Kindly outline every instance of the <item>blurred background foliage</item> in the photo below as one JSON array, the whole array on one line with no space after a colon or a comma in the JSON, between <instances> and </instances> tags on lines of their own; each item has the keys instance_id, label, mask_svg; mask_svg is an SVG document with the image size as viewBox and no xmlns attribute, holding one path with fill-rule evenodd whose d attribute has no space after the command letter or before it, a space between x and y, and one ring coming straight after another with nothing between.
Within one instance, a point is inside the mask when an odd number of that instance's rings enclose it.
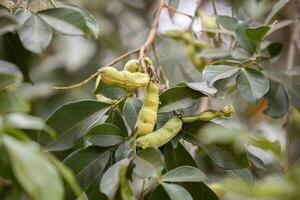
<instances>
[{"instance_id":1,"label":"blurred background foliage","mask_svg":"<svg viewBox=\"0 0 300 200\"><path fill-rule=\"evenodd\" d=\"M51 87L73 84L82 80L123 53L141 46L147 37L156 1L148 0L87 0L77 1L73 0L68 2L80 4L94 16L99 24L100 30L98 38L65 35L54 32L52 41L45 51L39 55L23 50L19 55L23 64L31 76L25 77L26 83L20 83L21 76L19 70L15 73L17 80L13 87L9 87L10 95L0 92L0 113L5 114L12 111L20 111L39 118L30 121L36 122L28 128L14 122L26 120L25 116L12 115L6 116L4 120L12 127L23 129L32 139L36 140L39 128L43 127L41 119L45 120L60 106L70 101L82 99L95 99L92 93L94 86L92 82L79 88L71 90L55 90ZM257 104L246 101L235 92L221 99L211 99L210 107L219 108L228 103L233 104L236 109L236 113L230 121L217 121L229 129L225 129L208 125L200 134L203 141L216 143L224 146L233 145L236 152L241 153L241 160L244 153L244 148L243 144L247 144L248 156L257 162L250 167L252 174L249 169L226 170L227 160L223 160L216 166L202 150L192 148L187 145L195 158L197 166L207 174L210 182L221 182L224 188L229 192L224 198L229 199L286 199L299 199L300 163L296 162L300 157L300 115L292 106L288 123L285 118L274 119L263 114L268 102L261 100ZM184 81L189 82L202 81L201 75L193 66L186 54L184 44L159 36L157 36L156 48L160 64L171 85ZM267 16L271 11L274 0L230 0L226 1L216 0L216 7L218 14L231 16L233 11L238 18L248 22L254 26L262 24ZM273 70L282 71L286 70L288 51L294 24L276 31L267 38L271 41L276 41L283 44L283 50L271 67ZM298 18L300 11L300 1L292 0L282 9L276 19L281 20ZM283 174L285 163L285 147L287 142L284 136L285 131L289 132L291 137L289 141L293 165L287 174ZM31 0L31 8L37 11L51 6L47 0ZM294 69L290 73L294 73L293 80L299 83L299 71L300 57L295 55ZM214 14L211 1L203 1L201 7L208 13ZM263 149L266 145L264 140L256 141L251 139L251 135L266 137L270 142L267 151ZM159 31L169 26L169 22L162 20L159 26ZM296 55L300 54L300 41L298 36L295 47ZM64 158L71 150L64 152L57 153L57 158ZM7 54L7 49L1 46L0 58ZM124 60L116 65L120 70L127 60ZM170 0L170 4L176 7L180 1ZM17 141L6 138L7 145ZM1 4L8 6L8 1L0 0ZM199 38L203 38L203 34L200 30L198 34ZM3 38L0 39L0 44L4 46ZM155 60L152 51L149 56ZM51 127L46 131L51 134ZM2 185L0 185L0 194L2 191ZM137 58L137 54L130 57ZM9 105L13 98L13 105ZM225 41L231 39L224 37ZM15 56L11 60L15 62ZM187 1L185 6L189 6Z\"/></svg>"}]
</instances>

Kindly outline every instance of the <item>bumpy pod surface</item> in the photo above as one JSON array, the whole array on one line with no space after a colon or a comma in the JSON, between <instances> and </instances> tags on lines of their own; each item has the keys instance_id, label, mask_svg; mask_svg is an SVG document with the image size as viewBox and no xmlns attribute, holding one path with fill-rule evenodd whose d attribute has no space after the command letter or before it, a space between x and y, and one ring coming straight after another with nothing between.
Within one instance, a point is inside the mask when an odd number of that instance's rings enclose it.
<instances>
[{"instance_id":1,"label":"bumpy pod surface","mask_svg":"<svg viewBox=\"0 0 300 200\"><path fill-rule=\"evenodd\" d=\"M136 145L143 148L152 147L158 147L162 146L168 142L175 136L179 133L182 127L182 123L183 124L181 120L178 116L175 116L169 120L163 127L153 132L137 138L136 143Z\"/></svg>"},{"instance_id":2,"label":"bumpy pod surface","mask_svg":"<svg viewBox=\"0 0 300 200\"><path fill-rule=\"evenodd\" d=\"M131 60L127 61L124 67L124 70L126 70L130 72L136 72L140 71L140 63L138 59L129 59Z\"/></svg>"},{"instance_id":3,"label":"bumpy pod surface","mask_svg":"<svg viewBox=\"0 0 300 200\"><path fill-rule=\"evenodd\" d=\"M137 88L140 87L144 87L148 85L150 80L150 78L146 74L138 72L133 73L128 71L119 71L114 68L115 67L111 67L107 66L109 67L104 67L100 69L99 70L100 75L103 82L107 84L113 85L124 88L128 90L132 90Z\"/></svg>"},{"instance_id":4,"label":"bumpy pod surface","mask_svg":"<svg viewBox=\"0 0 300 200\"><path fill-rule=\"evenodd\" d=\"M137 121L135 126L136 134L139 136L152 132L157 120L157 114L159 103L159 86L155 83L152 81L150 81L149 85L145 88L144 99L143 105L138 115Z\"/></svg>"},{"instance_id":5,"label":"bumpy pod surface","mask_svg":"<svg viewBox=\"0 0 300 200\"><path fill-rule=\"evenodd\" d=\"M101 94L97 94L96 97L97 100L104 103L111 104L111 105L117 103L118 100L115 100L108 98Z\"/></svg>"},{"instance_id":6,"label":"bumpy pod surface","mask_svg":"<svg viewBox=\"0 0 300 200\"><path fill-rule=\"evenodd\" d=\"M202 112L198 114L184 116L182 117L182 121L185 123L191 123L197 121L209 121L218 117L223 117L221 116L227 117L229 117L233 114L234 110L233 106L231 105L227 105L220 111L218 111L210 109Z\"/></svg>"}]
</instances>

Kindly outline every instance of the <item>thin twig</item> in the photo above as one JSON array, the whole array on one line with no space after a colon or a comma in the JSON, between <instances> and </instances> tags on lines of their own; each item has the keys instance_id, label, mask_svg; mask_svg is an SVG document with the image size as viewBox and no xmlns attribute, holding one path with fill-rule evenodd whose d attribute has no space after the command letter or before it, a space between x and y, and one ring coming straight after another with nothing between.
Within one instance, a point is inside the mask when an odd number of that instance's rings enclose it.
<instances>
[{"instance_id":1,"label":"thin twig","mask_svg":"<svg viewBox=\"0 0 300 200\"><path fill-rule=\"evenodd\" d=\"M165 5L164 0L159 0L158 5L156 9L156 13L155 13L154 17L149 34L148 35L147 39L140 49L140 61L142 66L143 72L149 74L149 76L157 82L158 82L158 79L155 72L149 67L147 65L145 60L145 56L148 50L154 42L156 37L157 29L159 21L159 17L162 9L164 6Z\"/></svg>"},{"instance_id":2,"label":"thin twig","mask_svg":"<svg viewBox=\"0 0 300 200\"><path fill-rule=\"evenodd\" d=\"M164 7L168 8L169 11L175 13L176 13L189 17L189 18L193 18L193 16L184 12L177 10L178 9L174 7L166 4L164 4Z\"/></svg>"},{"instance_id":3,"label":"thin twig","mask_svg":"<svg viewBox=\"0 0 300 200\"><path fill-rule=\"evenodd\" d=\"M213 10L216 18L218 15L216 5L216 1L215 0L211 0L212 2ZM217 33L218 43L219 46L221 46L222 40L220 33ZM220 25L217 19L216 21L218 29L219 31L220 29Z\"/></svg>"},{"instance_id":4,"label":"thin twig","mask_svg":"<svg viewBox=\"0 0 300 200\"><path fill-rule=\"evenodd\" d=\"M76 84L75 84L68 86L57 87L53 87L53 89L61 90L65 90L72 89L80 87L85 84L92 80L94 78L98 76L99 72L100 71L96 71L96 72L86 79ZM111 66L119 62L125 58L135 53L137 53L139 52L139 48L137 48L135 49L130 51L126 53L115 59L105 66Z\"/></svg>"}]
</instances>

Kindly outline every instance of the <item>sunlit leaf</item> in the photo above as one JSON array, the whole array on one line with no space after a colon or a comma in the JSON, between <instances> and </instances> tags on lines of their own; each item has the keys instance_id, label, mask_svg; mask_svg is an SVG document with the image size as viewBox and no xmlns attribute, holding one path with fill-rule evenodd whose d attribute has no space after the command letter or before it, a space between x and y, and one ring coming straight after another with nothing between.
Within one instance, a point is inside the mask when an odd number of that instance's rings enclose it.
<instances>
[{"instance_id":1,"label":"sunlit leaf","mask_svg":"<svg viewBox=\"0 0 300 200\"><path fill-rule=\"evenodd\" d=\"M167 172L162 178L162 181L167 182L203 182L207 178L205 174L197 168L189 166L181 166L179 167Z\"/></svg>"}]
</instances>

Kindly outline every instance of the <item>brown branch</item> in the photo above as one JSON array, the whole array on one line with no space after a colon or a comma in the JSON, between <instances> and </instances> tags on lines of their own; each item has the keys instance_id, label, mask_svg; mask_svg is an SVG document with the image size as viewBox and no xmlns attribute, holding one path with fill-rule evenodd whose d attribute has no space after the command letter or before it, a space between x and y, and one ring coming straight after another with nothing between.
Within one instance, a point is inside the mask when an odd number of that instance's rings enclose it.
<instances>
[{"instance_id":1,"label":"brown branch","mask_svg":"<svg viewBox=\"0 0 300 200\"><path fill-rule=\"evenodd\" d=\"M159 0L155 15L152 23L151 28L146 41L145 42L140 48L140 61L142 66L143 72L149 74L150 78L157 82L158 82L158 79L156 73L148 66L147 65L145 61L145 56L148 50L154 42L156 37L157 29L159 21L159 18L161 11L165 4L164 5L164 0Z\"/></svg>"},{"instance_id":2,"label":"brown branch","mask_svg":"<svg viewBox=\"0 0 300 200\"><path fill-rule=\"evenodd\" d=\"M166 4L164 4L164 7L168 8L169 11L173 13L177 13L188 17L191 18L193 18L193 16L191 15L178 10L176 10L178 9L174 7Z\"/></svg>"}]
</instances>

